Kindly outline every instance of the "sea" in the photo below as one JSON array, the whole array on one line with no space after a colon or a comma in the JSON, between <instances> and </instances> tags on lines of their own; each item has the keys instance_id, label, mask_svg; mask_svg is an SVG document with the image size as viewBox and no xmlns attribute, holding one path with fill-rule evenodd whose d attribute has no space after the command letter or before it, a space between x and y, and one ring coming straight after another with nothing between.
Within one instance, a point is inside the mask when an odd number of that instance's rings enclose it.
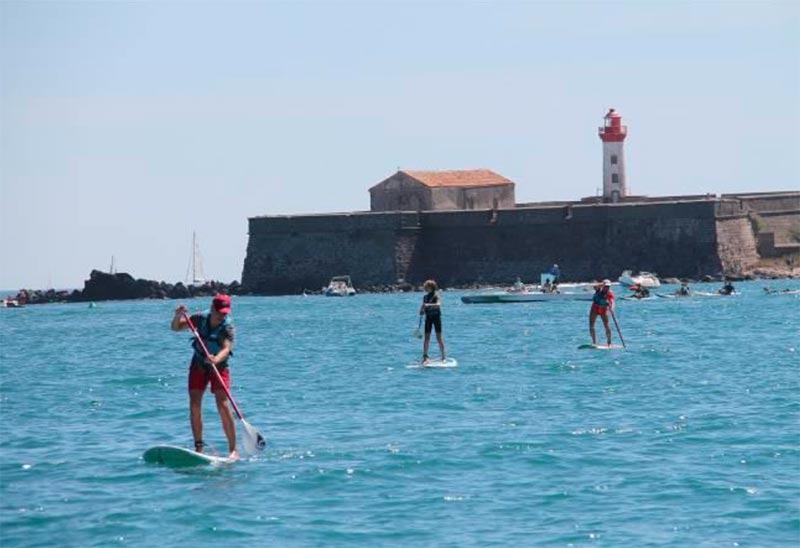
<instances>
[{"instance_id":1,"label":"sea","mask_svg":"<svg viewBox=\"0 0 800 548\"><path fill-rule=\"evenodd\" d=\"M418 547L559 546L789 547L800 545L800 294L766 293L763 288L800 289L800 280L736 282L736 295L631 301L618 299L613 337L622 350L577 349L588 341L588 302L462 304L462 291L444 291L443 325L447 354L460 363L453 369L410 368L421 359L422 341L415 336L422 293L362 294L350 298L237 296L232 300L236 334L232 393L247 421L268 439L264 452L230 466L178 469L143 462L142 453L160 443L191 447L186 382L191 335L168 329L177 301L131 301L40 305L0 311L0 544L3 548L136 546ZM226 445L211 395L204 400L205 438L211 452L224 454ZM209 298L184 302L193 312L209 308ZM693 289L713 293L721 284L694 284ZM678 286L663 286L656 291L669 294ZM430 355L440 353L434 339Z\"/></svg>"}]
</instances>

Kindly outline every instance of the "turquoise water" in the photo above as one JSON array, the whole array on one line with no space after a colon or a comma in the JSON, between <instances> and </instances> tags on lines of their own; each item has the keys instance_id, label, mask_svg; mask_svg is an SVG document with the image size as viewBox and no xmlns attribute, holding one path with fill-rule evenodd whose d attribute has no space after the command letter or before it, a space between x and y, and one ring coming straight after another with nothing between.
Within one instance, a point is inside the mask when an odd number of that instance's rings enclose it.
<instances>
[{"instance_id":1,"label":"turquoise water","mask_svg":"<svg viewBox=\"0 0 800 548\"><path fill-rule=\"evenodd\" d=\"M0 440L0 544L5 547L184 546L796 546L800 541L800 296L762 294L763 282L736 283L739 296L618 302L617 314L628 351L576 350L587 338L588 302L462 305L459 292L445 292L444 324L448 353L460 361L457 370L406 369L421 353L421 342L413 337L421 294L363 295L345 299L318 297L236 297L233 305L238 334L233 392L247 420L269 438L262 456L224 469L180 471L143 463L141 453L153 444L191 444L185 383L189 336L169 331L174 300L36 306L0 312ZM211 398L205 398L206 440L220 451L226 446ZM208 305L206 299L187 302L194 311ZM800 282L783 281L771 287L798 287Z\"/></svg>"}]
</instances>

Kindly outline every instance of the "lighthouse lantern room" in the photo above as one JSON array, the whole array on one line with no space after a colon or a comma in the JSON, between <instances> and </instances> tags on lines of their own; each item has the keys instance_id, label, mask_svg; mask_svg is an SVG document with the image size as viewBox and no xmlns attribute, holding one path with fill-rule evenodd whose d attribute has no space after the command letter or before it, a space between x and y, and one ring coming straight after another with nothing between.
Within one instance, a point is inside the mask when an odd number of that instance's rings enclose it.
<instances>
[{"instance_id":1,"label":"lighthouse lantern room","mask_svg":"<svg viewBox=\"0 0 800 548\"><path fill-rule=\"evenodd\" d=\"M627 195L627 187L625 173L624 150L624 141L627 135L627 126L622 125L622 116L612 108L604 117L604 126L598 129L599 136L603 143L603 201L614 203L618 202Z\"/></svg>"}]
</instances>

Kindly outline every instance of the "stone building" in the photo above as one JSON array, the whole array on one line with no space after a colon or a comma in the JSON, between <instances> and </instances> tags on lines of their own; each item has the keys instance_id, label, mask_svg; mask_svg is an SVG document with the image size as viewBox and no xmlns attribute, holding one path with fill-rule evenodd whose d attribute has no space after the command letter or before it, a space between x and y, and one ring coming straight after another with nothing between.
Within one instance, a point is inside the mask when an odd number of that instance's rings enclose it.
<instances>
[{"instance_id":1,"label":"stone building","mask_svg":"<svg viewBox=\"0 0 800 548\"><path fill-rule=\"evenodd\" d=\"M399 211L471 210L478 209L510 209L515 207L515 183L508 179L488 169L475 170L423 171L401 170L383 181L370 188L371 212Z\"/></svg>"}]
</instances>

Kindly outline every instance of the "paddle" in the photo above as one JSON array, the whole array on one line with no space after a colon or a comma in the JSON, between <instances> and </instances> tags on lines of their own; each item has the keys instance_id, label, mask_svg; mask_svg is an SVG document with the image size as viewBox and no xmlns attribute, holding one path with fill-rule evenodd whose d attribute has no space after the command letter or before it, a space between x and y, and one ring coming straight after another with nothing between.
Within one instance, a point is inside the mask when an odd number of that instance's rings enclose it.
<instances>
[{"instance_id":1,"label":"paddle","mask_svg":"<svg viewBox=\"0 0 800 548\"><path fill-rule=\"evenodd\" d=\"M223 381L216 366L211 362L211 368L215 375L243 426L245 433L243 441L245 449L249 455L253 455L265 448L266 444L266 440L262 434L245 420L234 399L231 393ZM210 354L197 330L193 324L189 315L184 311L183 316L203 351L207 359L210 359Z\"/></svg>"},{"instance_id":2,"label":"paddle","mask_svg":"<svg viewBox=\"0 0 800 548\"><path fill-rule=\"evenodd\" d=\"M614 313L613 308L610 308L611 315L622 344L623 348L626 348L625 342L620 329L618 322Z\"/></svg>"},{"instance_id":3,"label":"paddle","mask_svg":"<svg viewBox=\"0 0 800 548\"><path fill-rule=\"evenodd\" d=\"M417 338L422 338L422 334L421 330L422 320L423 316L421 314L419 317L418 327L414 330L413 336Z\"/></svg>"}]
</instances>

